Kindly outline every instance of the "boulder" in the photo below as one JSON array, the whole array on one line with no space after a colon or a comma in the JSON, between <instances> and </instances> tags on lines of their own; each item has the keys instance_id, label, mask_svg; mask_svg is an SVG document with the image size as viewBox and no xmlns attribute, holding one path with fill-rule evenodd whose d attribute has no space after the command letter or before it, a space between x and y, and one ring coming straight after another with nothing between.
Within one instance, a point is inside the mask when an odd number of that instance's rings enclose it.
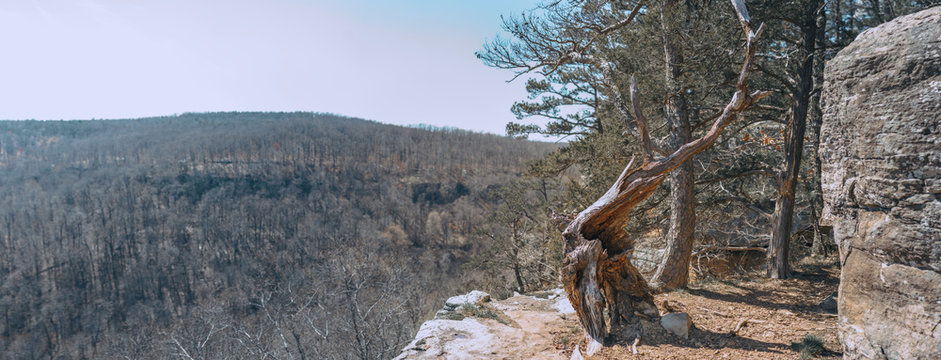
<instances>
[{"instance_id":1,"label":"boulder","mask_svg":"<svg viewBox=\"0 0 941 360\"><path fill-rule=\"evenodd\" d=\"M687 313L668 313L661 317L660 322L661 326L668 331L676 335L685 339L688 339L689 331L692 324L690 317Z\"/></svg>"},{"instance_id":2,"label":"boulder","mask_svg":"<svg viewBox=\"0 0 941 360\"><path fill-rule=\"evenodd\" d=\"M823 91L824 117L820 151L825 205L824 220L834 227L835 239L839 247L842 270L838 299L839 329L844 355L848 358L897 359L941 359L941 199L941 6L904 16L862 33L827 64Z\"/></svg>"},{"instance_id":3,"label":"boulder","mask_svg":"<svg viewBox=\"0 0 941 360\"><path fill-rule=\"evenodd\" d=\"M458 321L464 319L465 315L461 312L462 309L469 310L480 308L485 303L490 301L491 299L490 295L485 292L474 290L466 294L450 297L445 303L444 307L435 313L435 319L458 320Z\"/></svg>"},{"instance_id":4,"label":"boulder","mask_svg":"<svg viewBox=\"0 0 941 360\"><path fill-rule=\"evenodd\" d=\"M444 310L449 311L453 311L462 307L471 308L475 308L481 306L486 302L490 301L491 297L488 293L476 290L474 290L466 294L450 297L445 303Z\"/></svg>"}]
</instances>

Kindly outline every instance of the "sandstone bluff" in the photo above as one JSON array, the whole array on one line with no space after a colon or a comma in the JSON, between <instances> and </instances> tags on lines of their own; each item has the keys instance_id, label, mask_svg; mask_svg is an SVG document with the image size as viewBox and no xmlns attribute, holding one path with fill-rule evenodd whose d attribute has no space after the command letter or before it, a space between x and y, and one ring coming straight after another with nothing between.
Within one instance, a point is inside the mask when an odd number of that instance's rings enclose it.
<instances>
[{"instance_id":1,"label":"sandstone bluff","mask_svg":"<svg viewBox=\"0 0 941 360\"><path fill-rule=\"evenodd\" d=\"M839 294L839 330L845 358L890 359L941 359L941 187L941 24L941 7L936 7L889 22L864 32L827 64L824 88L824 122L822 132L821 156L827 220L834 226L835 239L839 245L842 270Z\"/></svg>"}]
</instances>

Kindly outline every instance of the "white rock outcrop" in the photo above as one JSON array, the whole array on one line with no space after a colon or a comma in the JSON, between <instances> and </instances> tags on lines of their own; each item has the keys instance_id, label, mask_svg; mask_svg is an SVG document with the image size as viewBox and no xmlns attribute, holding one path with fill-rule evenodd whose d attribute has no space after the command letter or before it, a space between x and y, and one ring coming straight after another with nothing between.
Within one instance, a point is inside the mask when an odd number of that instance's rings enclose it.
<instances>
[{"instance_id":1,"label":"white rock outcrop","mask_svg":"<svg viewBox=\"0 0 941 360\"><path fill-rule=\"evenodd\" d=\"M414 340L407 345L397 359L568 359L572 349L558 349L557 344L558 329L570 329L579 325L573 309L561 288L532 295L517 295L504 300L490 301L490 295L476 290L467 294L449 298L433 320L425 322L420 328ZM570 341L576 341L580 335L572 334Z\"/></svg>"},{"instance_id":2,"label":"white rock outcrop","mask_svg":"<svg viewBox=\"0 0 941 360\"><path fill-rule=\"evenodd\" d=\"M444 310L453 311L462 307L474 307L483 305L486 302L490 301L491 297L488 293L476 290L473 290L467 294L450 297L445 303Z\"/></svg>"}]
</instances>

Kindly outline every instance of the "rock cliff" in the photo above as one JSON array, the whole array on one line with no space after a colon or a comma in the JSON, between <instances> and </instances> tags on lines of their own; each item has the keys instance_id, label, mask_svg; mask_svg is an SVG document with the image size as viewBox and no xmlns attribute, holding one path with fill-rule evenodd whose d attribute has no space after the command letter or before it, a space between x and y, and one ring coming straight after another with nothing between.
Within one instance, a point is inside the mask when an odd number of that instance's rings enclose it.
<instances>
[{"instance_id":1,"label":"rock cliff","mask_svg":"<svg viewBox=\"0 0 941 360\"><path fill-rule=\"evenodd\" d=\"M840 338L846 358L905 359L941 359L941 194L941 6L903 17L864 32L827 64L823 96L824 116L820 154L823 165L822 177L826 207L825 219L832 224L839 248L842 270L838 301Z\"/></svg>"}]
</instances>

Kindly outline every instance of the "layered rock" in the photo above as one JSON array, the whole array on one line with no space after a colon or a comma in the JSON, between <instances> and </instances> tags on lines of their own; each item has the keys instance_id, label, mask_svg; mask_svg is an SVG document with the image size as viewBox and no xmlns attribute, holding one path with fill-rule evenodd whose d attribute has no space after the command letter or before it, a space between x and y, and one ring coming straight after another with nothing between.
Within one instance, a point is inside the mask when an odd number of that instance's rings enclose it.
<instances>
[{"instance_id":1,"label":"layered rock","mask_svg":"<svg viewBox=\"0 0 941 360\"><path fill-rule=\"evenodd\" d=\"M822 178L826 205L825 219L833 225L842 265L841 283L838 297L839 327L844 353L848 358L905 359L919 358L941 359L941 205L941 6L903 17L861 33L855 41L827 63L823 96L824 120L820 153L823 166Z\"/></svg>"}]
</instances>

